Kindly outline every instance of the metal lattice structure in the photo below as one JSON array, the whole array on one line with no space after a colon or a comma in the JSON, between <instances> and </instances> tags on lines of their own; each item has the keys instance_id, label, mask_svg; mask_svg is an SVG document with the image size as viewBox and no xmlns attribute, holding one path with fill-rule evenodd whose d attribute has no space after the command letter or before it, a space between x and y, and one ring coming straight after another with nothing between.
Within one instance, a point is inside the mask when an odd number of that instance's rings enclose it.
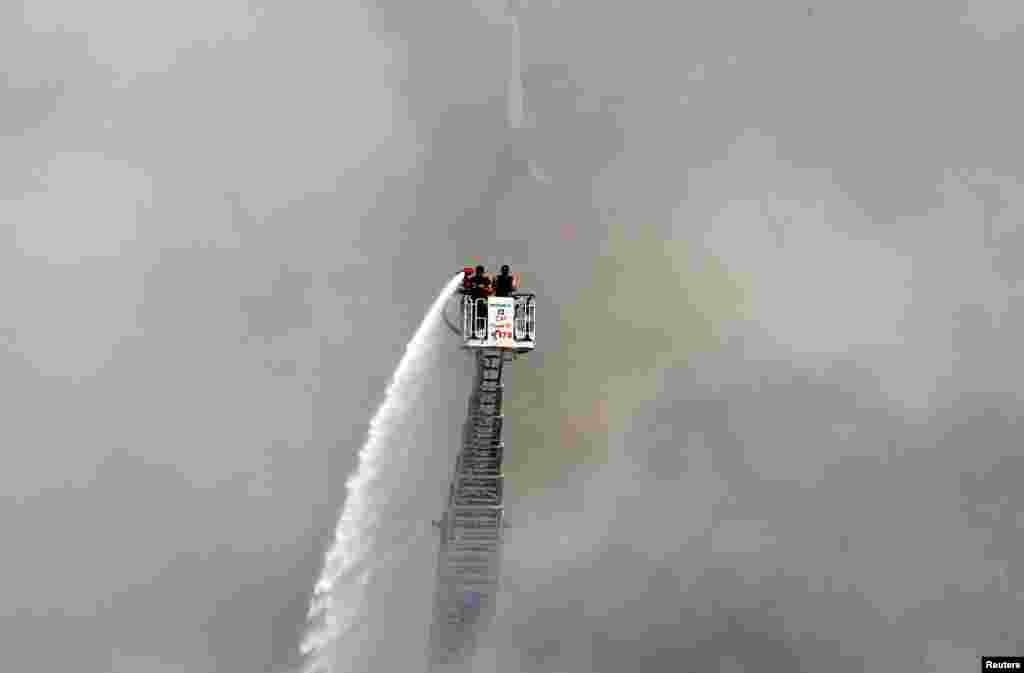
<instances>
[{"instance_id":1,"label":"metal lattice structure","mask_svg":"<svg viewBox=\"0 0 1024 673\"><path fill-rule=\"evenodd\" d=\"M466 671L476 647L476 638L493 616L500 582L500 560L503 524L502 425L503 372L508 355L495 348L476 351L477 367L475 383L463 436L463 446L458 458L450 490L448 508L440 524L441 540L438 562L438 578L432 639L431 671Z\"/></svg>"},{"instance_id":2,"label":"metal lattice structure","mask_svg":"<svg viewBox=\"0 0 1024 673\"><path fill-rule=\"evenodd\" d=\"M505 389L504 376L505 366L513 357L533 351L535 344L535 295L518 293L508 297L475 298L463 295L460 302L462 315L461 327L448 322L453 331L462 337L464 347L476 357L476 374L459 454L451 483L446 511L439 524L440 535L434 615L431 637L430 670L435 673L468 673L479 637L493 618L500 584L503 523L503 485L502 462L504 450L502 400Z\"/></svg>"}]
</instances>

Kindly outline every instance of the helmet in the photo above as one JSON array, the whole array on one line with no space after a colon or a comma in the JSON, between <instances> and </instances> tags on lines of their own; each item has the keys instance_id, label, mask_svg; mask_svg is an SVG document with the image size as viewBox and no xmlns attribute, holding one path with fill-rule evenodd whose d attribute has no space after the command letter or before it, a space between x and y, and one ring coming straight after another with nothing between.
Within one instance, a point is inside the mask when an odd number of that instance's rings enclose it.
<instances>
[{"instance_id":1,"label":"helmet","mask_svg":"<svg viewBox=\"0 0 1024 673\"><path fill-rule=\"evenodd\" d=\"M509 266L507 265L502 265L501 269L501 273L504 275L508 275L510 270Z\"/></svg>"},{"instance_id":2,"label":"helmet","mask_svg":"<svg viewBox=\"0 0 1024 673\"><path fill-rule=\"evenodd\" d=\"M481 265L477 265L479 266L476 266L475 270L477 274L483 274L485 271L485 267Z\"/></svg>"}]
</instances>

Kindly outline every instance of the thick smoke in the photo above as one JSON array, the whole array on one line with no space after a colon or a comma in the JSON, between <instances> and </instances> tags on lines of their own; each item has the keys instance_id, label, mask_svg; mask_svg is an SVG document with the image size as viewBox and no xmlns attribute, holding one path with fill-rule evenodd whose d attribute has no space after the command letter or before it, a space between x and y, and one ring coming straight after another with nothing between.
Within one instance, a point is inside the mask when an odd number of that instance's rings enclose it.
<instances>
[{"instance_id":1,"label":"thick smoke","mask_svg":"<svg viewBox=\"0 0 1024 673\"><path fill-rule=\"evenodd\" d=\"M573 0L443 3L104 2L0 2L0 345L4 496L3 656L7 670L100 673L252 673L293 663L310 596L355 460L390 371L435 291L437 272L475 257L490 266L509 262L540 297L539 352L518 361L509 378L509 521L505 589L488 653L492 668L515 673L788 670L956 672L976 667L975 655L1021 653L1020 499L1021 281L1024 277L1019 2L744 2L696 5ZM426 552L399 588L367 594L374 618L426 636L434 557ZM436 371L437 432L458 428L466 408L462 357ZM403 645L375 655L386 670L414 670L424 657ZM440 510L450 462L421 478ZM608 234L611 226L632 232L649 225L659 234L634 244ZM512 68L519 67L524 115L507 98ZM422 456L455 450L439 436ZM616 317L611 344L600 326Z\"/></svg>"}]
</instances>

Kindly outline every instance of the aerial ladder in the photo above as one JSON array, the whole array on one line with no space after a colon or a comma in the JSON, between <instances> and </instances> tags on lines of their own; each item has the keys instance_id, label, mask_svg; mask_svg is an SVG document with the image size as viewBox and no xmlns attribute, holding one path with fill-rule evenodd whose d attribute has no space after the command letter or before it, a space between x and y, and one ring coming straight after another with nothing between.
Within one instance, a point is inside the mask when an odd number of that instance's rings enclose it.
<instances>
[{"instance_id":1,"label":"aerial ladder","mask_svg":"<svg viewBox=\"0 0 1024 673\"><path fill-rule=\"evenodd\" d=\"M449 326L462 337L463 345L476 358L476 373L460 448L449 491L447 507L441 520L436 522L440 535L429 670L433 673L465 673L469 671L478 639L494 616L501 575L501 549L503 534L503 485L502 460L506 447L503 434L502 404L505 388L506 365L520 354L533 350L535 343L535 297L531 294L516 293L508 297L474 297L458 295L462 318L461 329L449 321Z\"/></svg>"}]
</instances>

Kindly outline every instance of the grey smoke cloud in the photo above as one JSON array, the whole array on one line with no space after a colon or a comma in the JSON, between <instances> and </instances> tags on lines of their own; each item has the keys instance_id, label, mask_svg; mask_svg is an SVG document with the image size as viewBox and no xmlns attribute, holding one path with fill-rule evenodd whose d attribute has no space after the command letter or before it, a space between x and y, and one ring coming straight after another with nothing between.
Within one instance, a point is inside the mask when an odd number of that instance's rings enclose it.
<instances>
[{"instance_id":1,"label":"grey smoke cloud","mask_svg":"<svg viewBox=\"0 0 1024 673\"><path fill-rule=\"evenodd\" d=\"M307 601L369 418L406 341L442 279L471 256L520 268L546 303L540 338L557 344L552 318L578 294L610 224L655 226L667 240L690 242L696 266L709 253L748 282L750 315L724 328L721 348L659 375L660 394L610 435L607 464L582 466L510 509L506 590L483 670L569 672L692 670L964 670L978 654L1021 653L1019 547L1018 450L1021 233L1018 18L995 3L744 4L702 9L567 1L518 5L526 115L522 133L508 133L506 99L512 48L504 4L261 5L223 2L144 8L122 3L31 3L0 7L0 233L4 509L3 660L11 671L281 671L294 663ZM380 597L379 614L407 612L402 594ZM542 352L516 366L543 367ZM531 178L530 159L551 181Z\"/></svg>"}]
</instances>

